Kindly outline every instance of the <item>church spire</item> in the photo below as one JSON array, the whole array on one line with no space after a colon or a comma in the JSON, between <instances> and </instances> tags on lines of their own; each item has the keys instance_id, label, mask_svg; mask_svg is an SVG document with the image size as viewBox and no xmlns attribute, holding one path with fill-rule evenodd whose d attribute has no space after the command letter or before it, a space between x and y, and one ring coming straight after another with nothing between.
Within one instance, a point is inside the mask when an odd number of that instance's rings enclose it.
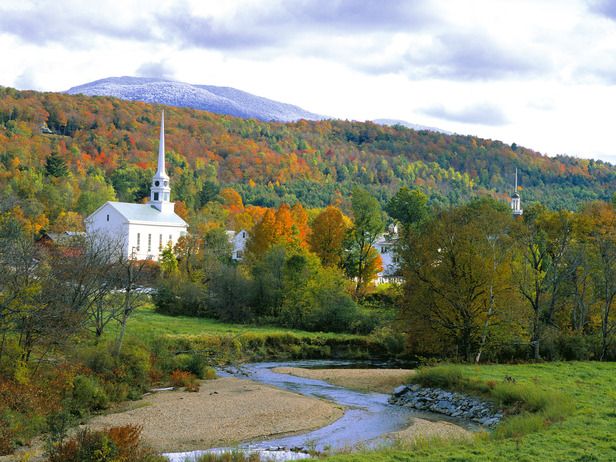
<instances>
[{"instance_id":1,"label":"church spire","mask_svg":"<svg viewBox=\"0 0 616 462\"><path fill-rule=\"evenodd\" d=\"M164 109L162 112L161 121L160 138L159 147L158 166L156 176L161 177L166 177L168 178L165 172L165 148L164 125Z\"/></svg>"},{"instance_id":2,"label":"church spire","mask_svg":"<svg viewBox=\"0 0 616 462\"><path fill-rule=\"evenodd\" d=\"M160 142L158 160L158 167L153 179L151 190L151 196L148 204L156 208L162 212L173 212L174 208L174 204L170 200L170 194L169 177L165 172L165 150L164 127L164 110L161 117Z\"/></svg>"},{"instance_id":3,"label":"church spire","mask_svg":"<svg viewBox=\"0 0 616 462\"><path fill-rule=\"evenodd\" d=\"M514 216L520 216L523 214L523 210L520 207L520 197L518 193L517 169L516 167L515 174L515 188L513 193L511 196L511 201L510 205Z\"/></svg>"}]
</instances>

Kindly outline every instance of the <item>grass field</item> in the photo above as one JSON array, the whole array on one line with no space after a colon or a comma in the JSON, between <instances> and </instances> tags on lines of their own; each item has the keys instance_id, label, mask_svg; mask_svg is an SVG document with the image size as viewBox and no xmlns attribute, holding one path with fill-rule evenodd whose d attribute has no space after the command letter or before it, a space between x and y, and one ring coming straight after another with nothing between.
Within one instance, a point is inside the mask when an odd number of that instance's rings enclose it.
<instances>
[{"instance_id":1,"label":"grass field","mask_svg":"<svg viewBox=\"0 0 616 462\"><path fill-rule=\"evenodd\" d=\"M316 333L270 326L259 326L239 324L227 324L211 319L180 316L176 317L162 315L155 312L151 304L138 309L130 319L127 325L127 332L133 335L144 338L155 335L199 335L204 333L223 334L237 334L245 332L257 333L290 332L304 336L318 337L356 338L361 336L346 334Z\"/></svg>"},{"instance_id":2,"label":"grass field","mask_svg":"<svg viewBox=\"0 0 616 462\"><path fill-rule=\"evenodd\" d=\"M412 447L384 449L374 453L339 455L327 460L338 461L490 461L616 461L616 363L573 362L568 363L549 363L522 365L461 366L464 374L485 382L492 381L501 382L506 375L516 379L516 383L531 385L549 393L562 392L565 397L575 408L573 414L561 421L547 421L543 418L538 420L528 416L519 433L509 437L495 436L485 436L470 442L445 442L430 440L420 441Z\"/></svg>"}]
</instances>

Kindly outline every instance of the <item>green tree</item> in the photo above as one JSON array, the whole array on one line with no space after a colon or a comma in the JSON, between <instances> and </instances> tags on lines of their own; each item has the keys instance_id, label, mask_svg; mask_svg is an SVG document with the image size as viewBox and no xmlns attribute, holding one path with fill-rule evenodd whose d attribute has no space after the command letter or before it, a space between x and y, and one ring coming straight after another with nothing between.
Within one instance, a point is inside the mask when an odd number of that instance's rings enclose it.
<instances>
[{"instance_id":1,"label":"green tree","mask_svg":"<svg viewBox=\"0 0 616 462\"><path fill-rule=\"evenodd\" d=\"M411 190L408 186L402 186L396 193L387 203L385 210L389 215L400 223L403 227L418 226L428 217L427 196L419 190L415 189Z\"/></svg>"},{"instance_id":2,"label":"green tree","mask_svg":"<svg viewBox=\"0 0 616 462\"><path fill-rule=\"evenodd\" d=\"M366 274L366 269L374 265L374 250L371 251L373 245L383 230L384 226L381 216L381 211L378 201L367 191L357 187L353 189L351 201L353 216L353 226L349 234L345 267L348 275L356 280L356 293L361 294L370 280L370 276Z\"/></svg>"},{"instance_id":3,"label":"green tree","mask_svg":"<svg viewBox=\"0 0 616 462\"><path fill-rule=\"evenodd\" d=\"M519 292L532 311L531 334L530 343L534 359L539 360L542 343L551 329L556 328L555 315L565 306L568 290L567 283L570 279L572 268L565 264L573 235L573 214L565 211L550 212L541 203L526 209L522 220L517 220L514 235L520 247L515 268L515 277Z\"/></svg>"},{"instance_id":4,"label":"green tree","mask_svg":"<svg viewBox=\"0 0 616 462\"><path fill-rule=\"evenodd\" d=\"M515 293L511 285L511 259L514 246L508 235L512 218L508 211L496 210L489 204L472 204L467 207L442 211L427 221L421 233L421 239L416 239L406 248L403 266L405 296L401 314L409 334L409 341L423 351L451 355L468 361L479 360L484 350L496 339L501 343L513 339L515 331Z\"/></svg>"},{"instance_id":5,"label":"green tree","mask_svg":"<svg viewBox=\"0 0 616 462\"><path fill-rule=\"evenodd\" d=\"M68 168L64 159L59 155L57 151L52 151L50 155L46 158L45 169L45 175L57 178L63 177L68 174Z\"/></svg>"}]
</instances>

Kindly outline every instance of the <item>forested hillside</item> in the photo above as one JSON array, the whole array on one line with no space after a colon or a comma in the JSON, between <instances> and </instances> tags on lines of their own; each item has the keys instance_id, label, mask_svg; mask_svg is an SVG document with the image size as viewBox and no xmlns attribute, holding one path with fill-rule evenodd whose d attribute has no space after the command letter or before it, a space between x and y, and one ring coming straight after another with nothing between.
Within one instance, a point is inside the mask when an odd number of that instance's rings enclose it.
<instances>
[{"instance_id":1,"label":"forested hillside","mask_svg":"<svg viewBox=\"0 0 616 462\"><path fill-rule=\"evenodd\" d=\"M403 185L418 188L428 196L429 203L444 206L466 202L473 197L490 194L507 202L517 167L523 207L540 201L549 208L576 209L580 203L597 199L610 200L616 188L616 168L603 162L560 156L550 158L523 147L474 137L413 130L401 126L385 127L374 124L335 120L288 123L264 122L217 115L201 111L119 100L111 97L92 97L54 93L23 92L8 88L0 88L0 190L4 207L18 204L29 217L40 217L41 223L53 229L67 228L108 200L138 202L148 195L157 157L160 111L166 110L167 168L172 180L172 200L181 201L188 213L199 210L212 201L221 201L218 191L231 188L239 193L244 204L269 207L298 202L309 208L321 208L333 202L343 209L353 187L358 185L372 193L383 205Z\"/></svg>"}]
</instances>

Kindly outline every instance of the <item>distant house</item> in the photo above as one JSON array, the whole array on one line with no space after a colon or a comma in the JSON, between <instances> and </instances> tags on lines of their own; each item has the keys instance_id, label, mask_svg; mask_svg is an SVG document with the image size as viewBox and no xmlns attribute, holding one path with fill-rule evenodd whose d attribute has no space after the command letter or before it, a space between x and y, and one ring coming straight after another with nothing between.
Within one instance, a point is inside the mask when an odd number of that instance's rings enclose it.
<instances>
[{"instance_id":1,"label":"distant house","mask_svg":"<svg viewBox=\"0 0 616 462\"><path fill-rule=\"evenodd\" d=\"M180 237L186 235L188 224L174 212L174 203L170 201L170 189L169 177L165 172L164 129L164 112L161 123L159 155L157 171L153 177L150 200L143 204L138 204L118 202L107 202L85 219L87 234L98 236L120 247L125 257L139 260L146 259L158 261L163 249L170 243L174 246Z\"/></svg>"},{"instance_id":2,"label":"distant house","mask_svg":"<svg viewBox=\"0 0 616 462\"><path fill-rule=\"evenodd\" d=\"M43 248L48 254L53 255L60 253L64 256L77 256L83 254L83 240L87 234L83 232L79 232L67 231L63 233L46 233L36 243L39 248Z\"/></svg>"},{"instance_id":3,"label":"distant house","mask_svg":"<svg viewBox=\"0 0 616 462\"><path fill-rule=\"evenodd\" d=\"M248 240L248 233L244 228L240 232L236 233L233 231L227 231L227 235L230 242L232 246L232 251L231 256L232 260L240 261L244 258L247 240Z\"/></svg>"},{"instance_id":4,"label":"distant house","mask_svg":"<svg viewBox=\"0 0 616 462\"><path fill-rule=\"evenodd\" d=\"M398 235L398 228L394 225L390 225L388 232L384 233L377 239L373 245L381 257L383 269L379 274L378 272L376 283L379 284L395 281L400 279L400 267L398 255L395 248Z\"/></svg>"}]
</instances>

